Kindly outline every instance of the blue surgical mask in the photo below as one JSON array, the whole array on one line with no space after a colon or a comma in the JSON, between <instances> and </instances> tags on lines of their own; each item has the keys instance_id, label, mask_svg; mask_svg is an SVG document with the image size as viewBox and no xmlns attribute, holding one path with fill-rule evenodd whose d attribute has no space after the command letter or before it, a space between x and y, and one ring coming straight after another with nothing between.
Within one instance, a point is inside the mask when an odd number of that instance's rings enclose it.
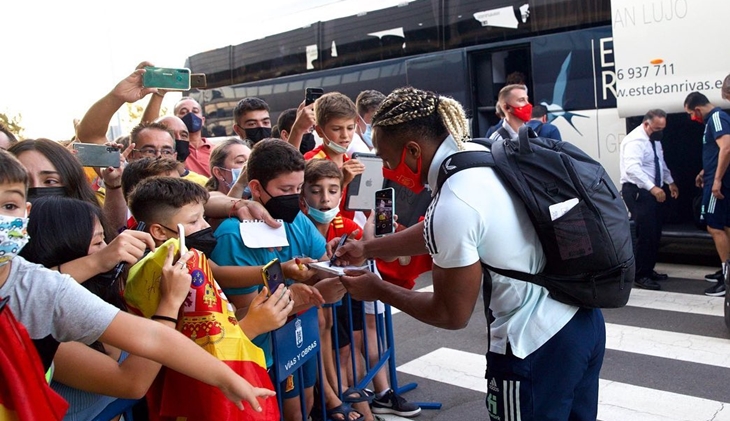
<instances>
[{"instance_id":1,"label":"blue surgical mask","mask_svg":"<svg viewBox=\"0 0 730 421\"><path fill-rule=\"evenodd\" d=\"M242 170L242 168L237 168L229 169L222 167L217 167L225 171L231 172L232 179L230 183L226 182L228 181L223 180L224 183L230 190L233 186L240 177Z\"/></svg>"},{"instance_id":2,"label":"blue surgical mask","mask_svg":"<svg viewBox=\"0 0 730 421\"><path fill-rule=\"evenodd\" d=\"M323 138L327 140L327 142L325 145L329 150L336 154L344 154L347 152L347 148L329 140L325 134Z\"/></svg>"},{"instance_id":3,"label":"blue surgical mask","mask_svg":"<svg viewBox=\"0 0 730 421\"><path fill-rule=\"evenodd\" d=\"M368 147L371 149L373 148L372 139L372 125L365 122L364 120L360 115L360 120L364 123L366 128L361 137Z\"/></svg>"},{"instance_id":4,"label":"blue surgical mask","mask_svg":"<svg viewBox=\"0 0 730 421\"><path fill-rule=\"evenodd\" d=\"M338 207L336 207L326 211L322 211L316 208L311 206L305 201L308 211L308 215L317 222L323 224L328 224L338 215L340 211Z\"/></svg>"},{"instance_id":5,"label":"blue surgical mask","mask_svg":"<svg viewBox=\"0 0 730 421\"><path fill-rule=\"evenodd\" d=\"M233 168L232 170L231 168L232 180L232 184L236 184L235 183L239 178L241 174L242 170L242 168Z\"/></svg>"},{"instance_id":6,"label":"blue surgical mask","mask_svg":"<svg viewBox=\"0 0 730 421\"><path fill-rule=\"evenodd\" d=\"M189 133L193 133L201 131L202 127L202 119L196 115L192 113L186 113L181 119L184 123Z\"/></svg>"}]
</instances>

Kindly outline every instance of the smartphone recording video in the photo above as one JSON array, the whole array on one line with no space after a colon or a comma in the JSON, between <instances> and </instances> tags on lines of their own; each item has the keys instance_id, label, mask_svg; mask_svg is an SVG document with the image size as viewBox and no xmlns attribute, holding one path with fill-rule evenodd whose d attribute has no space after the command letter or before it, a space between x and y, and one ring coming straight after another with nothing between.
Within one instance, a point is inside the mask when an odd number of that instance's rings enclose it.
<instances>
[{"instance_id":1,"label":"smartphone recording video","mask_svg":"<svg viewBox=\"0 0 730 421\"><path fill-rule=\"evenodd\" d=\"M393 188L385 188L387 189L378 190L375 194L375 235L380 237L395 232L395 223L394 219L395 211L395 199L394 201L395 192Z\"/></svg>"}]
</instances>

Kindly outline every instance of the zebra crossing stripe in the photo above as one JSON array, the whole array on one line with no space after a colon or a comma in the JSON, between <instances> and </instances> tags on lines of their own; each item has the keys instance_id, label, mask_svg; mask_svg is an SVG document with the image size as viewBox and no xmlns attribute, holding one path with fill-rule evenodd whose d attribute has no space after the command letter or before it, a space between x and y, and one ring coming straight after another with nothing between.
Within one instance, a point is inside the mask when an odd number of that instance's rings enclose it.
<instances>
[{"instance_id":1,"label":"zebra crossing stripe","mask_svg":"<svg viewBox=\"0 0 730 421\"><path fill-rule=\"evenodd\" d=\"M724 317L724 300L704 295L689 294L659 291L652 291L640 289L633 289L627 306L693 314Z\"/></svg>"},{"instance_id":2,"label":"zebra crossing stripe","mask_svg":"<svg viewBox=\"0 0 730 421\"><path fill-rule=\"evenodd\" d=\"M606 323L606 348L614 350L634 353L695 363L700 361L704 364L726 368L730 368L730 342L726 339L637 327Z\"/></svg>"},{"instance_id":3,"label":"zebra crossing stripe","mask_svg":"<svg viewBox=\"0 0 730 421\"><path fill-rule=\"evenodd\" d=\"M677 293L661 291L650 291L634 288L631 293L627 306L694 314L724 317L724 301L716 298L703 295ZM429 286L416 290L419 292L433 292L433 286ZM401 312L399 309L392 307L392 314L396 314Z\"/></svg>"},{"instance_id":4,"label":"zebra crossing stripe","mask_svg":"<svg viewBox=\"0 0 730 421\"><path fill-rule=\"evenodd\" d=\"M603 421L630 421L637 420L646 421L715 420L713 421L730 420L730 402L721 402L642 387L601 379L599 383L599 399L598 418ZM485 364L485 355L478 354L447 348L441 348L398 367L398 371L431 380L481 392L487 394L487 383L483 376L483 368Z\"/></svg>"}]
</instances>

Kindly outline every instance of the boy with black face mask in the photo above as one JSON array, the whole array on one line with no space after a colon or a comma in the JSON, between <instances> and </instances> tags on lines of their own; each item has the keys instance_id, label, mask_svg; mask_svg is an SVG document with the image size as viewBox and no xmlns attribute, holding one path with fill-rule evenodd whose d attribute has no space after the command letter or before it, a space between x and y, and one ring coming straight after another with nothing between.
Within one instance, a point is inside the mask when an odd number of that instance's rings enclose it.
<instances>
[{"instance_id":1,"label":"boy with black face mask","mask_svg":"<svg viewBox=\"0 0 730 421\"><path fill-rule=\"evenodd\" d=\"M278 250L262 248L249 248L242 241L239 228L240 222L233 217L222 222L215 233L217 244L211 256L214 261L220 265L242 266L263 265L275 258L285 262L301 255L322 260L327 259L324 238L306 215L300 212L299 197L304 180L304 172L305 162L300 152L289 143L273 139L267 139L261 141L254 146L247 162L247 171L250 189L254 200L261 202L273 217L283 220L289 245ZM326 302L331 303L339 301L345 293L338 278L330 278L318 282L314 285L322 294ZM262 286L256 286L249 288L223 288L227 297L240 308L244 307L256 297L257 290ZM299 392L295 389L289 389L284 384L284 415L299 411ZM316 362L313 367L305 367L304 383L307 408L311 408L313 402L312 387L315 380ZM251 340L263 349L267 358L267 366L273 364L269 334ZM316 274L311 280L316 281Z\"/></svg>"},{"instance_id":2,"label":"boy with black face mask","mask_svg":"<svg viewBox=\"0 0 730 421\"><path fill-rule=\"evenodd\" d=\"M216 240L207 222L203 217L203 207L208 198L208 193L203 187L187 180L171 177L153 177L144 180L134 188L129 197L129 207L136 220L144 222L157 247L169 239L179 237L178 224L182 224L185 229L187 247L199 250L209 257L216 246ZM240 325L247 337L252 338L282 326L291 312L299 307L321 302L321 297L307 285L299 284L290 290L283 287L271 292L278 300L266 300L269 291L264 290L254 298L247 315L244 308L236 314ZM243 267L226 267L217 265L214 261L209 261L215 279L223 287L254 287L262 283L261 266ZM300 271L293 260L282 264L285 276L304 279L314 273L313 271Z\"/></svg>"},{"instance_id":3,"label":"boy with black face mask","mask_svg":"<svg viewBox=\"0 0 730 421\"><path fill-rule=\"evenodd\" d=\"M268 104L260 98L250 97L239 101L234 110L234 119L235 123L233 128L236 134L242 139L248 139L253 145L264 139L271 137L271 121Z\"/></svg>"}]
</instances>

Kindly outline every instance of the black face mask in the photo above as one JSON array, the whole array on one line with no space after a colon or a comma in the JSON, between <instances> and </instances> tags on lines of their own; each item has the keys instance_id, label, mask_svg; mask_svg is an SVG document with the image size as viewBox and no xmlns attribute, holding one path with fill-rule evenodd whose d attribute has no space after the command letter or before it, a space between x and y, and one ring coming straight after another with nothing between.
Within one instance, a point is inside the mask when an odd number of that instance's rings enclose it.
<instances>
[{"instance_id":1,"label":"black face mask","mask_svg":"<svg viewBox=\"0 0 730 421\"><path fill-rule=\"evenodd\" d=\"M185 162L190 153L189 145L189 141L187 141L176 139L175 142L175 149L177 153L177 158L176 156L177 161L181 162Z\"/></svg>"},{"instance_id":2,"label":"black face mask","mask_svg":"<svg viewBox=\"0 0 730 421\"><path fill-rule=\"evenodd\" d=\"M654 132L649 136L650 140L655 141L661 141L663 138L663 130L659 130L661 131L656 131Z\"/></svg>"},{"instance_id":3,"label":"black face mask","mask_svg":"<svg viewBox=\"0 0 730 421\"><path fill-rule=\"evenodd\" d=\"M258 142L263 139L271 137L271 127L257 127L255 128L248 128L244 129L246 134L246 138L254 144Z\"/></svg>"},{"instance_id":4,"label":"black face mask","mask_svg":"<svg viewBox=\"0 0 730 421\"><path fill-rule=\"evenodd\" d=\"M27 200L32 203L35 200L41 197L48 196L67 196L66 192L64 187L32 187L28 189Z\"/></svg>"},{"instance_id":5,"label":"black face mask","mask_svg":"<svg viewBox=\"0 0 730 421\"><path fill-rule=\"evenodd\" d=\"M185 241L188 248L194 248L209 257L212 253L217 244L217 240L214 236L212 228L208 227L186 236Z\"/></svg>"},{"instance_id":6,"label":"black face mask","mask_svg":"<svg viewBox=\"0 0 730 421\"><path fill-rule=\"evenodd\" d=\"M271 197L264 205L264 207L274 219L280 219L287 223L292 223L300 211L299 204L299 194L295 194L276 196L270 195L262 185L263 190Z\"/></svg>"}]
</instances>

